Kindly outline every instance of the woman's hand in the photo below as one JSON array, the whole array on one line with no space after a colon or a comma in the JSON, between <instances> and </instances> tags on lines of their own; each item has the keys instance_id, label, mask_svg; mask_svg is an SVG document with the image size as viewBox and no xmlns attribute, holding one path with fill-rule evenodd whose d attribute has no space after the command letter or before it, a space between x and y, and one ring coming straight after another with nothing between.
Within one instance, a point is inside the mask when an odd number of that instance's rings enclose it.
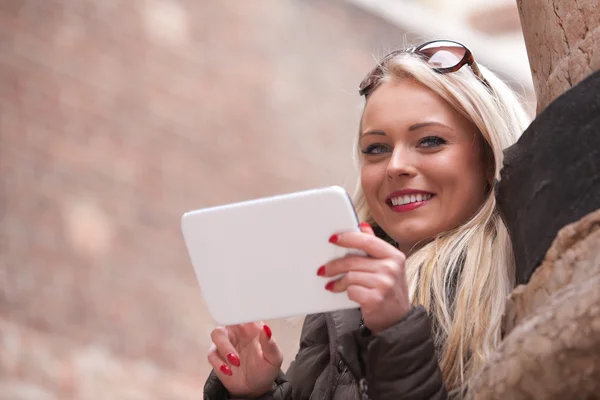
<instances>
[{"instance_id":1,"label":"woman's hand","mask_svg":"<svg viewBox=\"0 0 600 400\"><path fill-rule=\"evenodd\" d=\"M327 283L326 289L336 293L346 291L349 298L360 304L365 325L374 333L387 329L402 319L411 310L405 271L405 256L399 250L375 235L369 224L361 223L361 232L349 232L331 236L330 242L342 247L357 249L365 252L367 256L351 255L334 260L318 269L318 275L325 277L331 277L341 274L346 274L338 280Z\"/></svg>"},{"instance_id":2,"label":"woman's hand","mask_svg":"<svg viewBox=\"0 0 600 400\"><path fill-rule=\"evenodd\" d=\"M273 383L278 375L283 359L283 354L273 338L269 327L261 323L250 323L223 327L218 327L211 332L212 346L208 353L208 359L218 377L233 397L258 397L272 390Z\"/></svg>"}]
</instances>

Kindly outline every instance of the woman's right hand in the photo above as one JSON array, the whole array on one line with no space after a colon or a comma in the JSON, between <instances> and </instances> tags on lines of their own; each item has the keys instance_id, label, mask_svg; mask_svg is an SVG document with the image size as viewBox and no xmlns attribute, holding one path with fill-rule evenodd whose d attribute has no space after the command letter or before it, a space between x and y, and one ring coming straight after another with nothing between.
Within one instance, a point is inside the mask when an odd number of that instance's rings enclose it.
<instances>
[{"instance_id":1,"label":"woman's right hand","mask_svg":"<svg viewBox=\"0 0 600 400\"><path fill-rule=\"evenodd\" d=\"M233 397L258 397L272 390L273 384L280 371L283 359L283 354L273 338L269 327L261 323L247 323L247 324L218 327L211 332L212 346L208 353L208 359L218 377Z\"/></svg>"}]
</instances>

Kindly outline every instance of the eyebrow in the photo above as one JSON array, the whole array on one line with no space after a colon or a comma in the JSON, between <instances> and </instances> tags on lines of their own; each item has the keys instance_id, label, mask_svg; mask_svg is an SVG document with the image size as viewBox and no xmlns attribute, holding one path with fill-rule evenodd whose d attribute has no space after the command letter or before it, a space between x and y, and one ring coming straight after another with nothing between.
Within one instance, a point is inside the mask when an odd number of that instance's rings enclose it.
<instances>
[{"instance_id":1,"label":"eyebrow","mask_svg":"<svg viewBox=\"0 0 600 400\"><path fill-rule=\"evenodd\" d=\"M409 132L410 132L426 127L433 126L437 126L451 130L454 130L449 126L439 122L431 121L432 122L428 122L418 123L413 125L408 128Z\"/></svg>"},{"instance_id":2,"label":"eyebrow","mask_svg":"<svg viewBox=\"0 0 600 400\"><path fill-rule=\"evenodd\" d=\"M445 128L454 131L451 127L442 123L432 121L430 122L424 122L411 125L408 129L409 133L426 127L433 126L437 126ZM385 131L381 130L370 130L362 133L361 137L369 135L375 135L386 136Z\"/></svg>"}]
</instances>

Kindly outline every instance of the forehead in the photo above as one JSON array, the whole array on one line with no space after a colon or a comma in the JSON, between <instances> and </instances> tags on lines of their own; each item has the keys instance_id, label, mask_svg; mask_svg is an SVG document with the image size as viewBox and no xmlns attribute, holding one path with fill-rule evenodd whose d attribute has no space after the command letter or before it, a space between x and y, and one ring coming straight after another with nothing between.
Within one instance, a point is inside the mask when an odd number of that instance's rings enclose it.
<instances>
[{"instance_id":1,"label":"forehead","mask_svg":"<svg viewBox=\"0 0 600 400\"><path fill-rule=\"evenodd\" d=\"M409 125L426 121L434 121L443 123L452 127L463 128L472 124L464 118L449 104L437 94L421 84L411 79L404 79L400 80L390 80L382 83L369 97L366 104L362 120L362 130L385 128L381 125L393 124L395 126L402 125Z\"/></svg>"}]
</instances>

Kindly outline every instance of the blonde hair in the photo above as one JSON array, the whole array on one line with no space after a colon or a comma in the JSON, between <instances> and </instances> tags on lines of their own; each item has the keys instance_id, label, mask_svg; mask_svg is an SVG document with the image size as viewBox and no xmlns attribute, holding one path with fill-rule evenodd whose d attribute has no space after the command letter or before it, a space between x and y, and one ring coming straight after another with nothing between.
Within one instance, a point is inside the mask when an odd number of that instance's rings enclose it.
<instances>
[{"instance_id":1,"label":"blonde hair","mask_svg":"<svg viewBox=\"0 0 600 400\"><path fill-rule=\"evenodd\" d=\"M436 237L414 249L406 260L406 269L411 301L424 306L434 319L434 339L443 376L448 389L458 395L464 393L469 380L480 369L501 339L500 325L507 295L514 286L514 265L512 249L507 230L498 213L493 190L488 190L485 200L479 209L469 220L449 231L439 233ZM515 93L503 82L488 70L479 66L494 91L490 91L466 66L456 72L445 74L436 73L422 60L410 54L401 54L385 64L382 81L393 79L413 79L439 95L458 112L472 122L478 129L487 144L495 179L499 179L504 149L515 142L528 124L528 117ZM354 200L359 217L380 229L371 214L359 181Z\"/></svg>"}]
</instances>

